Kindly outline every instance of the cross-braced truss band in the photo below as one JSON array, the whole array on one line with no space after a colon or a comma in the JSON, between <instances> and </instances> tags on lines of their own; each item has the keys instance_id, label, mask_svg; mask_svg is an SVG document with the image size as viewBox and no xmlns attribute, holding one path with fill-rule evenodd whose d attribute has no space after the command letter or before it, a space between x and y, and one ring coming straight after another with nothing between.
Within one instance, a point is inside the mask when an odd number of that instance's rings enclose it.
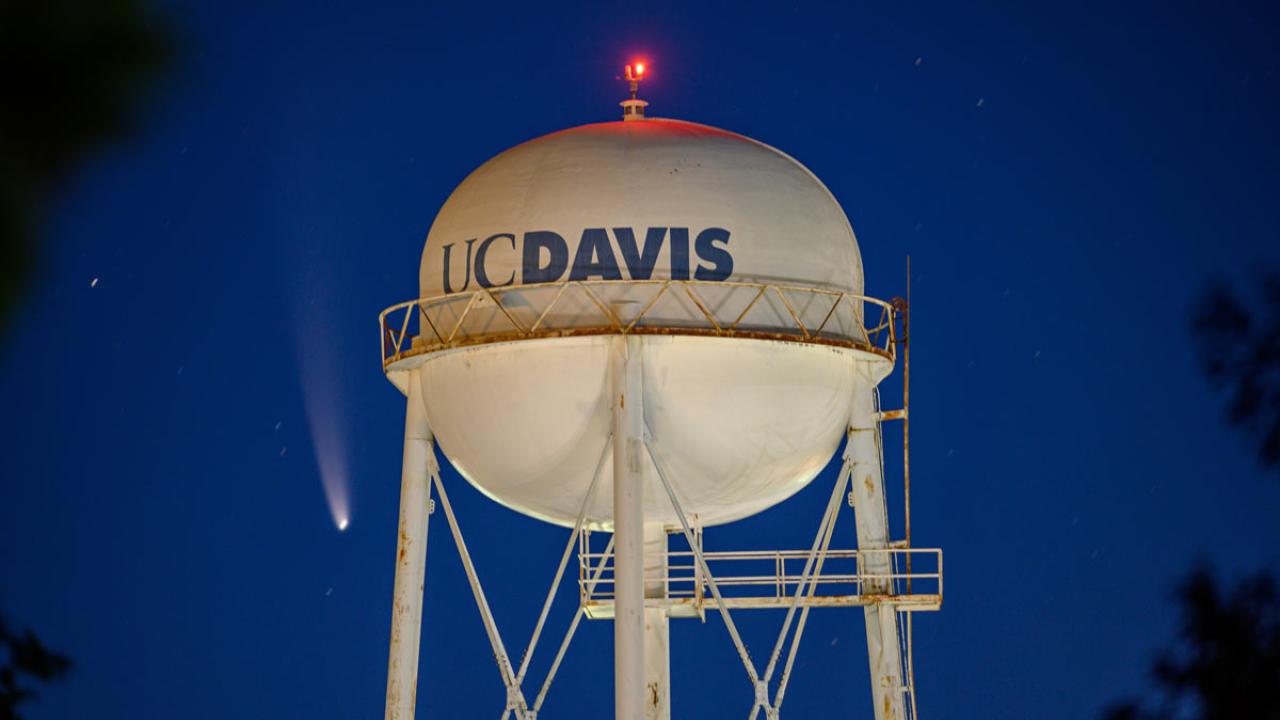
<instances>
[{"instance_id":1,"label":"cross-braced truss band","mask_svg":"<svg viewBox=\"0 0 1280 720\"><path fill-rule=\"evenodd\" d=\"M384 370L408 359L444 350L517 340L594 335L673 335L770 340L858 349L894 362L897 354L896 306L875 298L827 288L763 282L691 280L613 280L595 279L482 288L404 302L386 309L379 315L381 348ZM620 313L621 306L637 308L633 314Z\"/></svg>"},{"instance_id":2,"label":"cross-braced truss band","mask_svg":"<svg viewBox=\"0 0 1280 720\"><path fill-rule=\"evenodd\" d=\"M611 437L606 440L595 470L591 484L564 551L518 671L513 669L472 560L437 468L432 464L431 478L440 496L443 509L461 559L496 660L506 692L506 703L501 717L505 720L513 714L519 720L535 720L582 616L580 609L574 617L533 706L529 706L522 689L528 668L571 554L584 523L586 512L594 496L610 445ZM611 541L606 553L613 547Z\"/></svg>"},{"instance_id":3,"label":"cross-braced truss band","mask_svg":"<svg viewBox=\"0 0 1280 720\"><path fill-rule=\"evenodd\" d=\"M809 610L808 604L800 611L800 620L792 637L786 665L777 689L770 700L770 683L801 599L807 592L810 599L817 584L813 580L814 576L820 574L831 539L838 508L850 475L850 463L846 460L829 500L812 547L809 553L772 653L763 675L758 673L733 620L719 585L709 567L706 556L691 529L652 438L646 438L646 446L657 470L661 482L681 523L683 533L696 559L698 568L710 589L746 671L754 692L750 718L755 720L762 710L768 720L777 720L780 709Z\"/></svg>"},{"instance_id":4,"label":"cross-braced truss band","mask_svg":"<svg viewBox=\"0 0 1280 720\"><path fill-rule=\"evenodd\" d=\"M943 592L940 550L897 547L874 550L831 550L835 526L855 464L847 450L809 551L706 552L702 549L701 530L690 523L659 447L650 436L644 444L690 550L667 553L668 564L663 576L664 598L645 601L666 608L671 615L701 615L708 603L718 610L752 687L753 699L748 718L778 719L810 610L815 607L863 606L882 603L892 604L906 617L905 632L900 633L901 653L911 667L910 611L938 609ZM612 617L613 536L602 552L592 552L584 522L610 451L611 436L600 453L593 479L556 570L519 668L514 668L507 653L437 468L429 471L460 556L497 663L506 694L502 719L536 720L563 659L583 617ZM522 691L529 667L576 543L578 547L581 599L532 706ZM758 672L731 614L731 609L782 608L787 611L763 672ZM743 564L772 565L774 571L751 575L730 567ZM903 706L908 717L914 717L914 690L909 683L901 690L911 696ZM914 556L916 569L900 573L898 566ZM869 572L867 565L891 565L889 573ZM900 585L913 581L913 591L899 592ZM834 565L849 566L830 572L823 571ZM932 568L921 563L921 558L936 563ZM782 666L775 688L772 680ZM797 573L792 567L804 563Z\"/></svg>"}]
</instances>

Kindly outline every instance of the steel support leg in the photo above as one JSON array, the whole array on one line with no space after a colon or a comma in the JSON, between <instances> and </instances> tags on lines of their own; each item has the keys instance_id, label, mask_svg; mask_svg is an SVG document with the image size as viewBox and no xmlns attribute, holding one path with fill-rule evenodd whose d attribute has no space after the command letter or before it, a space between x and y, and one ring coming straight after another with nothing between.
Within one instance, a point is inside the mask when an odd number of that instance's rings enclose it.
<instances>
[{"instance_id":1,"label":"steel support leg","mask_svg":"<svg viewBox=\"0 0 1280 720\"><path fill-rule=\"evenodd\" d=\"M659 608L645 608L644 613L645 641L644 646L645 678L645 720L671 720L670 679L669 620L667 609ZM667 533L661 523L644 523L645 597L655 599L667 598Z\"/></svg>"},{"instance_id":2,"label":"steel support leg","mask_svg":"<svg viewBox=\"0 0 1280 720\"><path fill-rule=\"evenodd\" d=\"M411 372L406 411L401 492L398 527L397 555L385 711L386 720L412 720L415 710L422 614L427 535L430 499L429 468L434 463L433 439L426 417L423 393L419 373Z\"/></svg>"},{"instance_id":3,"label":"steel support leg","mask_svg":"<svg viewBox=\"0 0 1280 720\"><path fill-rule=\"evenodd\" d=\"M848 439L848 452L853 464L851 481L855 507L855 515L861 571L867 575L888 578L892 569L891 557L884 550L890 546L875 392L875 388L864 364L859 362ZM898 618L893 605L874 602L864 608L872 696L876 720L904 720L902 663L898 637ZM890 589L887 579L867 581L861 590L864 594L887 593Z\"/></svg>"},{"instance_id":4,"label":"steel support leg","mask_svg":"<svg viewBox=\"0 0 1280 720\"><path fill-rule=\"evenodd\" d=\"M645 649L643 487L644 427L641 364L641 337L616 336L612 341L611 362L613 429L613 486L615 551L615 711L617 720L643 720L645 710Z\"/></svg>"}]
</instances>

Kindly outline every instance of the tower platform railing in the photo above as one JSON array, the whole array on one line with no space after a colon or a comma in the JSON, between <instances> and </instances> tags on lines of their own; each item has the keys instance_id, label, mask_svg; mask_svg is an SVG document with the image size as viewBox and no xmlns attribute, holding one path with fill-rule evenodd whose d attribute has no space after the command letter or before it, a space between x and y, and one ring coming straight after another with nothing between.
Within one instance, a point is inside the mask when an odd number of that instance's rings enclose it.
<instances>
[{"instance_id":1,"label":"tower platform railing","mask_svg":"<svg viewBox=\"0 0 1280 720\"><path fill-rule=\"evenodd\" d=\"M703 555L729 609L783 609L795 607L848 607L884 603L893 605L899 611L933 611L941 608L943 595L942 552L939 548L893 548L877 549L830 549L813 553L807 550L731 551L704 551ZM707 581L698 568L692 551L671 551L666 554L666 572L646 568L646 587L662 589L646 599L646 606L668 609L672 616L703 616L706 610L718 606L709 593ZM579 583L581 607L591 618L607 618L613 615L613 556L611 552L580 552L579 557ZM807 577L802 573L811 556L821 558L821 569ZM912 558L911 570L905 570L907 557ZM871 567L890 568L886 571L870 571Z\"/></svg>"},{"instance_id":2,"label":"tower platform railing","mask_svg":"<svg viewBox=\"0 0 1280 720\"><path fill-rule=\"evenodd\" d=\"M380 313L381 353L384 369L407 359L436 352L472 346L533 339L616 334L656 334L773 340L850 348L872 353L894 362L898 346L894 304L868 296L819 287L764 282L690 280L573 280L539 284L481 288L399 303Z\"/></svg>"}]
</instances>

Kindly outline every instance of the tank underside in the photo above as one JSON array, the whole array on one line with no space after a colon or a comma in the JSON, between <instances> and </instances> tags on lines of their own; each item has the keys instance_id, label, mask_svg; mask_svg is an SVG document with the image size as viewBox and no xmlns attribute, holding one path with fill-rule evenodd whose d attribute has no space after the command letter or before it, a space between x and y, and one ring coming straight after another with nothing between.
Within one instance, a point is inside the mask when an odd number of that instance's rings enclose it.
<instances>
[{"instance_id":1,"label":"tank underside","mask_svg":"<svg viewBox=\"0 0 1280 720\"><path fill-rule=\"evenodd\" d=\"M858 361L874 364L874 379L888 372L892 361L877 354L847 348L782 341L689 336L641 335L645 423L686 513L705 527L741 519L785 500L810 482L832 457L847 424L854 382L868 382L854 371ZM605 335L496 343L438 352L392 364L387 372L395 382L410 372L420 373L429 424L443 452L463 476L488 497L517 511L555 524L574 525L598 468L600 477L585 518L592 529L613 529L609 347L615 336ZM679 525L649 456L643 458L645 520Z\"/></svg>"}]
</instances>

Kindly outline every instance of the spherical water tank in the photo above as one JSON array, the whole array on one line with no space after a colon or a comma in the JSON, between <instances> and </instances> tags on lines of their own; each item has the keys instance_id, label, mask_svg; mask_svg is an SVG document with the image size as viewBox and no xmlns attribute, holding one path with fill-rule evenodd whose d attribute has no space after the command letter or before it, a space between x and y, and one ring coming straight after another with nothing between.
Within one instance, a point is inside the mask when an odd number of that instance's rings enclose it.
<instances>
[{"instance_id":1,"label":"spherical water tank","mask_svg":"<svg viewBox=\"0 0 1280 720\"><path fill-rule=\"evenodd\" d=\"M460 184L437 215L427 238L420 266L421 299L409 308L418 335L385 358L388 376L403 389L409 372L420 373L430 425L443 452L462 475L483 493L514 510L555 523L573 525L599 466L601 476L586 515L591 527L609 529L612 522L609 347L622 332L640 338L645 423L686 513L705 526L741 519L777 503L803 488L828 463L847 425L854 383L877 382L892 366L892 342L882 342L884 308L862 301L862 265L855 236L839 204L813 173L785 154L741 135L689 122L650 119L587 125L540 137L504 152L482 165ZM645 520L679 525L650 460L645 457Z\"/></svg>"}]
</instances>

